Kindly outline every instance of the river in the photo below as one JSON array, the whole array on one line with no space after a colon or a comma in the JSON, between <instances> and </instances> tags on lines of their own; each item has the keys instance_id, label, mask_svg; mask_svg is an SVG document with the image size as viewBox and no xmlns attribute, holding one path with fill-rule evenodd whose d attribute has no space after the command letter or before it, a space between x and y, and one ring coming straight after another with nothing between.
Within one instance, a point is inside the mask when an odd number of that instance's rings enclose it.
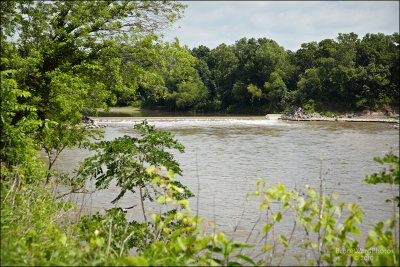
<instances>
[{"instance_id":1,"label":"river","mask_svg":"<svg viewBox=\"0 0 400 267\"><path fill-rule=\"evenodd\" d=\"M261 222L252 230L259 217L258 200L245 201L246 193L255 192L256 179L266 179L270 185L281 183L290 188L301 188L306 184L318 187L322 173L326 193L334 192L339 195L339 200L358 203L365 212L364 231L378 221L392 216L393 208L384 201L392 196L393 190L387 185L368 185L364 182L365 176L381 169L381 165L373 161L373 156L381 156L391 150L398 155L399 148L399 133L392 124L380 123L318 122L295 122L275 120L267 120L261 117L225 117L221 118L194 117L190 118L149 118L149 123L154 125L159 129L170 131L186 148L184 154L174 153L183 170L183 177L178 178L197 196L190 200L192 211L196 214L198 202L198 211L200 215L214 222L218 230L226 232L237 239L257 243L255 232L263 227ZM133 134L132 126L137 119L121 118L103 118L101 123L107 126L104 130L106 139ZM84 199L84 206L92 212L115 206L110 203L119 191L114 188L99 191ZM88 155L87 151L73 149L63 152L55 167L60 171L71 171L79 160ZM138 198L128 194L117 206L128 207L136 202ZM288 235L292 228L292 221L282 223L279 230ZM139 207L128 211L128 216L141 220ZM284 264L295 264L294 259L285 259ZM75 201L82 202L82 196L76 196ZM147 205L157 212L157 205Z\"/></svg>"}]
</instances>

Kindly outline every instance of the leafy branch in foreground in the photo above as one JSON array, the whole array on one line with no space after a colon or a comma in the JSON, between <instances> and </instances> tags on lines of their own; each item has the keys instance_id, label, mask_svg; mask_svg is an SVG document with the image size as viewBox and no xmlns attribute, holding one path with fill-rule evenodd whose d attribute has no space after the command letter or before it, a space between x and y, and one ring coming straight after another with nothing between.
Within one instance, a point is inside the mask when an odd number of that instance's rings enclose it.
<instances>
[{"instance_id":1,"label":"leafy branch in foreground","mask_svg":"<svg viewBox=\"0 0 400 267\"><path fill-rule=\"evenodd\" d=\"M399 184L400 180L399 169L399 158L398 156L393 154L394 153L390 153L388 154L387 154L382 157L374 157L374 161L381 164L382 165L387 164L389 165L389 169L384 169L377 173L372 174L366 177L366 182L370 184L384 183L393 184Z\"/></svg>"},{"instance_id":2,"label":"leafy branch in foreground","mask_svg":"<svg viewBox=\"0 0 400 267\"><path fill-rule=\"evenodd\" d=\"M153 201L154 196L160 195L160 191L151 181L160 175L153 170L160 170L162 166L168 173L168 175L175 174L181 175L182 171L178 163L169 150L175 149L182 153L185 147L175 139L171 133L157 130L145 121L143 122L134 126L139 136L125 136L117 138L111 141L101 141L90 146L90 149L97 151L95 155L86 159L78 172L81 176L96 180L96 189L103 189L108 188L114 179L120 190L118 196L111 202L114 203L121 199L127 191L134 193L139 190L140 197L143 215L146 223L147 219L144 204L145 199ZM181 199L185 194L188 198L193 195L177 181L174 181L175 186L181 186L185 189L182 192Z\"/></svg>"},{"instance_id":3,"label":"leafy branch in foreground","mask_svg":"<svg viewBox=\"0 0 400 267\"><path fill-rule=\"evenodd\" d=\"M84 216L78 225L83 239L89 244L93 244L98 253L104 256L114 258L118 265L139 266L188 266L192 265L221 266L241 266L241 262L257 265L252 259L237 251L242 248L249 248L249 245L229 239L223 232L209 235L206 230L209 223L205 220L191 214L188 200L174 198L175 193L183 193L183 188L175 185L172 173L166 177L158 175L156 168L148 167L147 171L154 174L154 179L150 182L166 190L157 197L157 203L163 206L168 206L174 208L168 212L164 213L151 212L151 220L147 223L139 223L135 221L128 222L122 209L118 208L107 210L105 215ZM136 249L136 255L132 256L127 254L130 249Z\"/></svg>"},{"instance_id":4,"label":"leafy branch in foreground","mask_svg":"<svg viewBox=\"0 0 400 267\"><path fill-rule=\"evenodd\" d=\"M276 252L279 244L283 244L283 251L285 252L291 244L292 234L289 236L284 235L274 236L274 226L284 218L286 213L292 214L299 228L304 230L305 240L299 243L298 247L303 249L309 253L301 253L295 257L300 261L305 260L308 264L312 265L316 264L320 266L324 263L336 265L346 265L353 260L352 256L338 254L336 248L343 247L354 249L358 247L358 241L351 236L360 236L361 232L358 225L362 224L362 210L355 204L348 204L347 217L340 219L344 213L345 202L334 203L333 200L338 196L334 194L331 196L318 194L313 188L306 186L304 192L295 189L289 190L283 185L278 185L266 188L266 183L263 181L257 181L257 190L253 195L261 198L260 210L267 213L267 223L262 229L267 244L263 247L263 251L269 255L269 259L268 263L272 264L271 260L277 257ZM311 256L310 260L307 255L311 252ZM281 257L285 257L284 253ZM277 208L276 203L279 203ZM267 242L272 242L271 245Z\"/></svg>"},{"instance_id":5,"label":"leafy branch in foreground","mask_svg":"<svg viewBox=\"0 0 400 267\"><path fill-rule=\"evenodd\" d=\"M391 152L391 153L384 155L382 158L378 157L374 157L374 161L383 165L387 164L388 168L383 169L378 173L374 173L366 177L365 181L370 184L386 183L392 185L399 185L400 181L399 162L399 157ZM400 207L400 199L398 195L393 198L393 200L387 200L397 202L397 207Z\"/></svg>"},{"instance_id":6,"label":"leafy branch in foreground","mask_svg":"<svg viewBox=\"0 0 400 267\"><path fill-rule=\"evenodd\" d=\"M272 259L277 260L279 244L283 245L283 253L279 256L284 257L287 250L291 245L292 236L297 224L304 230L305 239L296 247L305 251L295 256L301 264L304 260L311 265L350 265L354 264L362 266L378 265L383 266L396 266L399 262L399 245L397 236L399 217L398 209L394 206L393 218L376 223L374 227L368 231L366 236L361 232L360 227L363 221L363 212L357 204L347 202L347 210L345 209L346 203L342 202L336 203L337 194L325 195L321 189L319 193L314 189L305 185L305 192L295 189L289 190L283 185L278 185L267 188L265 181L258 180L257 189L253 195L261 198L260 210L266 213L266 222L261 231L264 236L265 245L262 249L266 264L273 264ZM398 183L398 176L399 164L398 157L390 153L381 158L375 158L376 162L389 164L390 168L389 173L384 170L367 177L367 182L376 183L382 182L391 184ZM275 236L275 225L285 218L285 214L294 216L294 228L289 236L283 235ZM365 238L364 249L359 241L361 237Z\"/></svg>"}]
</instances>

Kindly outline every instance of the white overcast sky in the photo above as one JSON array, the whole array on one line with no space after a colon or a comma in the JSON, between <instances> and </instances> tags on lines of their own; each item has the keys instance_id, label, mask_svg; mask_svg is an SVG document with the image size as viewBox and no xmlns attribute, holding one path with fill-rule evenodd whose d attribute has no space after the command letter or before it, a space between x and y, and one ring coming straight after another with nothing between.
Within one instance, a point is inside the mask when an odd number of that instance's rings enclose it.
<instances>
[{"instance_id":1,"label":"white overcast sky","mask_svg":"<svg viewBox=\"0 0 400 267\"><path fill-rule=\"evenodd\" d=\"M286 49L294 51L298 49L302 43L317 41L328 38L335 39L339 33L356 32L360 38L367 33L380 33L391 34L399 31L399 1L183 1L188 6L183 17L165 35L165 40L170 41L175 37L179 38L181 45L186 45L190 48L204 45L212 49L222 43L231 44L243 37L250 38L258 38L265 37L274 40Z\"/></svg>"}]
</instances>

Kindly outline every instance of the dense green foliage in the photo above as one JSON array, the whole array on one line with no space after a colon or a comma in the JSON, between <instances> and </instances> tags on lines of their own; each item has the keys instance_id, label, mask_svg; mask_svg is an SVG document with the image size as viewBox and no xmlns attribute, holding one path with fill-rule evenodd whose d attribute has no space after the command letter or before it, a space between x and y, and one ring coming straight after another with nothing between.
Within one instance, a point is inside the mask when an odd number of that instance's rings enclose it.
<instances>
[{"instance_id":1,"label":"dense green foliage","mask_svg":"<svg viewBox=\"0 0 400 267\"><path fill-rule=\"evenodd\" d=\"M23 119L36 117L35 141L48 153L50 167L57 156L64 148L84 143L88 134L87 129L76 126L82 119L82 115L95 114L97 108L115 104L130 104L140 99L167 97L174 99L182 105L195 105L196 101L182 102L177 93L170 94L167 85L178 86L183 93L199 81L194 68L195 61L186 48L182 48L177 40L171 44L162 42L158 35L173 22L180 17L184 6L178 2L92 1L2 1L1 5L1 43L2 101L6 101L11 94L17 94L17 101L20 105L19 110L14 109L10 123L15 126ZM1 148L5 148L5 143L1 142Z\"/></svg>"},{"instance_id":2,"label":"dense green foliage","mask_svg":"<svg viewBox=\"0 0 400 267\"><path fill-rule=\"evenodd\" d=\"M77 222L70 219L72 214L78 212L77 207L68 201L57 200L52 192L32 183L18 186L18 173L23 171L26 166L21 167L14 178L8 174L2 175L1 192L2 209L1 224L1 265L77 265L182 266L194 265L227 266L244 264L253 266L278 265L294 245L300 253L296 256L300 263L311 265L347 265L354 264L364 266L376 265L385 266L396 266L399 262L397 233L398 211L392 219L377 223L364 237L359 227L363 221L362 210L355 204L349 203L345 211L345 202L335 202L337 195L325 195L321 189L319 193L308 186L304 192L294 189L290 190L281 185L267 187L264 181L257 181L257 190L253 195L261 199L260 212L265 215L265 224L260 231L264 245L260 254L261 258L253 259L242 253L242 249L248 249L252 246L226 239L225 233L207 234L207 222L196 216L191 215L188 201L174 198L174 193L182 192L182 188L175 185L172 172L167 176L159 175L159 170L152 166L146 169L147 173L153 177L152 182L165 190L158 195L157 202L161 205L169 205L172 209L170 213L151 213L152 220L147 223L127 220L121 208L107 209L105 214L85 215ZM279 233L274 229L279 222L293 216L293 230L291 234ZM299 244L292 242L292 236L296 227L304 230L306 238ZM354 237L365 238L365 248L360 248L359 241ZM136 254L132 256L127 254L132 248L136 248ZM107 157L107 151L99 157ZM37 171L36 176L44 174Z\"/></svg>"},{"instance_id":3,"label":"dense green foliage","mask_svg":"<svg viewBox=\"0 0 400 267\"><path fill-rule=\"evenodd\" d=\"M304 192L296 189L290 190L286 189L284 185L278 185L266 188L266 181L257 181L257 190L253 195L261 199L260 210L266 213L266 224L262 229L266 244L263 248L266 262L273 265L279 265L288 248L295 245L302 252L294 256L300 264L304 263L311 265L347 266L354 263L359 266L394 266L398 265L400 258L398 235L398 225L399 215L395 208L393 218L386 221L377 223L368 233L365 237L359 228L363 221L363 212L356 203L348 203L345 211L346 203L334 201L339 197L335 194L329 195L324 194L323 183L320 184L319 192L307 185ZM275 236L274 227L286 216L293 216L293 227L290 234L282 234ZM301 242L291 243L296 227L304 231L304 237ZM276 250L276 245L281 245L283 249L283 255L275 254L270 250ZM362 236L365 240L365 247L361 249L359 240ZM279 202L279 209L273 208L275 202Z\"/></svg>"},{"instance_id":4,"label":"dense green foliage","mask_svg":"<svg viewBox=\"0 0 400 267\"><path fill-rule=\"evenodd\" d=\"M392 153L390 153L385 155L385 156L381 158L376 156L373 160L383 165L388 163L389 167L389 170L384 169L380 172L379 173L375 173L367 177L366 178L366 182L372 184L382 183L395 184L400 184L400 177L399 166L398 161L399 163L399 157Z\"/></svg>"},{"instance_id":5,"label":"dense green foliage","mask_svg":"<svg viewBox=\"0 0 400 267\"><path fill-rule=\"evenodd\" d=\"M385 155L381 158L376 156L373 160L382 165L386 164L390 165L380 171L379 173L375 173L370 175L366 177L365 181L370 184L374 184L383 183L394 185L398 187L400 183L399 161L399 157L391 152ZM400 199L399 194L391 199L387 200L387 202L397 202L397 206L400 207Z\"/></svg>"},{"instance_id":6,"label":"dense green foliage","mask_svg":"<svg viewBox=\"0 0 400 267\"><path fill-rule=\"evenodd\" d=\"M116 104L130 104L138 100L184 109L234 110L249 106L255 110L280 110L297 101L318 107L333 95L319 95L314 98L314 93L335 80L321 75L324 71L332 75L352 62L348 47L343 48L340 43L326 41L307 45L293 55L269 39L241 40L234 46L222 45L213 50L202 47L193 50L193 55L177 41L164 43L158 39L158 33L181 16L183 4L167 1L1 1L1 112L0 116L1 220L1 266L28 265L119 265L141 266L170 265L263 265L271 263L267 257L275 258L282 244L284 255L291 239L282 234L272 240L266 237L262 254L266 259L251 259L243 251L251 246L230 239L223 233L208 233L213 224L192 214L188 200L193 194L174 177L182 172L171 150L183 152L184 148L170 133L157 130L146 122L135 125L133 135L102 141L102 133L80 125L83 115L90 114L98 107ZM272 219L259 231L266 234L285 216L284 211L290 210L300 225L310 234L301 247L314 250L314 261L302 263L322 264L399 265L397 234L398 216L379 223L367 234L365 248L387 249L392 252L372 257L338 252L333 249L342 246L354 249L359 243L349 235L361 235L358 226L362 221L362 213L356 204L348 204L348 216L340 219L345 203L334 203L331 198L308 188L304 194L279 186L264 188L260 181L255 195L263 197L260 210L269 212ZM394 84L398 86L398 66L393 61L397 46L392 39L399 36L369 35L356 44L356 58L354 68L360 68L363 94L355 90L356 107L368 108L391 103ZM63 198L72 193L87 193L86 188L93 181L98 191L116 185L121 191L114 201L115 206L127 192L140 193L138 204L132 200L133 206L141 204L144 221L128 220L123 209L117 207L94 214L84 214L75 204ZM74 173L59 175L52 167L64 149L73 147L93 149L93 155L85 159ZM367 182L398 184L399 159L390 153L377 162L389 164L389 170L368 176ZM164 212L149 212L145 207L145 200L157 203ZM282 203L281 210L271 210L271 201ZM62 194L56 189L61 183L71 191Z\"/></svg>"},{"instance_id":7,"label":"dense green foliage","mask_svg":"<svg viewBox=\"0 0 400 267\"><path fill-rule=\"evenodd\" d=\"M160 196L160 190L165 189L164 184L166 177L159 174L159 169L166 169L170 178L175 173L181 175L182 171L169 150L175 149L180 152L184 152L184 146L174 139L171 133L156 130L154 126L148 125L147 120L141 124L137 124L133 127L138 131L140 138L135 137L125 136L109 141L103 141L91 145L91 149L98 152L93 156L86 158L78 173L78 179L83 176L83 180L92 179L96 180L95 184L97 189L103 189L107 188L111 185L112 181L116 181L116 186L120 187L121 191L111 203L116 203L124 196L127 191L134 193L139 189L142 210L145 222L147 223L147 219L144 204L145 199L152 201ZM170 185L174 190L170 197L180 200L193 196L191 192L177 181L172 181Z\"/></svg>"},{"instance_id":8,"label":"dense green foliage","mask_svg":"<svg viewBox=\"0 0 400 267\"><path fill-rule=\"evenodd\" d=\"M232 45L221 44L212 50L203 45L192 49L192 54L197 58L196 69L203 83L209 91L205 102L202 94L181 95L187 101L192 101L195 96L199 102L204 102L203 106L183 106L177 103L173 108L184 109L193 108L208 111L214 111L252 113L264 113L282 112L294 105L303 107L307 105L317 111L343 111L374 110L381 109L389 111L398 109L399 89L399 34L388 35L380 34L367 34L361 39L354 33L339 34L336 40L330 39L302 44L300 49L294 52L285 49L274 41L266 38L252 39L242 38Z\"/></svg>"}]
</instances>

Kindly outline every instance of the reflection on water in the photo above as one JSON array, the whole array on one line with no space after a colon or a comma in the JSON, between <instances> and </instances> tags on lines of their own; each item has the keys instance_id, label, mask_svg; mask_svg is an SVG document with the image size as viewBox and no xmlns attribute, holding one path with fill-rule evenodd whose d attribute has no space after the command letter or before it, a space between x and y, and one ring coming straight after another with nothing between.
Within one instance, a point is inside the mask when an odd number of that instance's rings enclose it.
<instances>
[{"instance_id":1,"label":"reflection on water","mask_svg":"<svg viewBox=\"0 0 400 267\"><path fill-rule=\"evenodd\" d=\"M259 215L257 200L244 201L246 193L253 192L257 178L267 179L270 184L282 183L290 188L299 188L307 184L318 186L319 182L321 161L326 191L338 193L341 201L349 201L359 203L364 210L366 227L391 215L391 208L385 203L385 199L390 198L393 191L386 185L366 185L364 179L366 175L379 171L381 166L373 161L373 156L381 156L392 149L397 154L399 150L399 133L391 124L373 123L323 122L293 122L271 121L263 119L228 118L194 119L153 119L148 121L159 128L173 132L178 140L186 146L185 154L176 154L176 158L181 165L184 175L179 179L197 195L199 203L199 214L215 222L218 228L232 234L235 225L239 222L238 230L233 234L240 239L245 241ZM106 121L105 136L110 139L127 134L133 134L132 126L135 122L123 119L118 122ZM72 150L64 153L58 163L57 168L66 171L71 170L78 160L88 155L87 151ZM113 207L110 203L118 191L113 188L92 194L92 207L99 209ZM131 206L138 197L128 196L118 204L123 207ZM292 225L290 221L282 224L281 229L286 235L290 232ZM131 210L127 215L138 218L140 214L139 210ZM196 197L191 200L193 210L195 210ZM286 264L295 263L292 259L288 258ZM149 205L156 210L157 206Z\"/></svg>"}]
</instances>

